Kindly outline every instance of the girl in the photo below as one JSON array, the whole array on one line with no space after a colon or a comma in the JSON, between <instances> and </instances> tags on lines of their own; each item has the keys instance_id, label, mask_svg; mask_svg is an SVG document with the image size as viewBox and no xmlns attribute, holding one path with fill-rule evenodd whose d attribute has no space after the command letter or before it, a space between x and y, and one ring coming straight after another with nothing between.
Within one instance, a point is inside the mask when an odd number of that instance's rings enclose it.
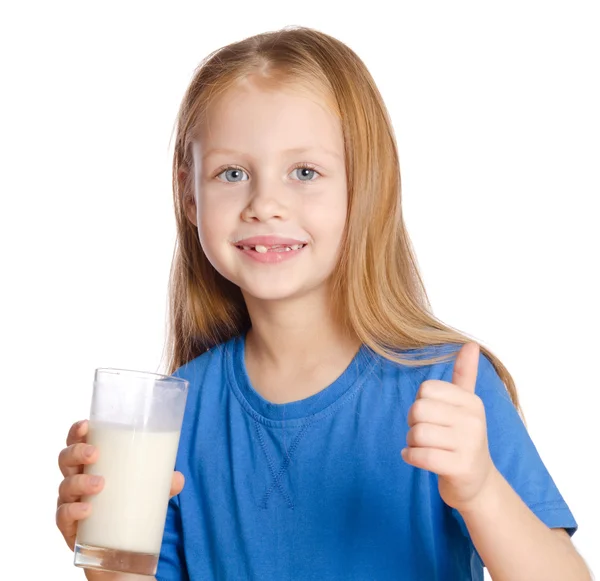
<instances>
[{"instance_id":1,"label":"girl","mask_svg":"<svg viewBox=\"0 0 600 581\"><path fill-rule=\"evenodd\" d=\"M586 567L569 540L578 526L538 455L520 417L517 394L510 374L493 354L433 317L403 221L398 156L392 128L379 92L361 60L343 43L310 28L287 28L230 45L210 55L195 74L179 110L173 168L173 183L178 235L170 288L170 372L191 381L157 576L160 581L191 580L480 580L486 565L495 581L589 579ZM83 465L95 462L98 452L85 444L86 421L74 425L58 461L65 477L60 486L57 525L72 549L78 521L90 514L80 496L101 492L103 484L81 473ZM87 571L87 579L112 581L131 577Z\"/></svg>"}]
</instances>

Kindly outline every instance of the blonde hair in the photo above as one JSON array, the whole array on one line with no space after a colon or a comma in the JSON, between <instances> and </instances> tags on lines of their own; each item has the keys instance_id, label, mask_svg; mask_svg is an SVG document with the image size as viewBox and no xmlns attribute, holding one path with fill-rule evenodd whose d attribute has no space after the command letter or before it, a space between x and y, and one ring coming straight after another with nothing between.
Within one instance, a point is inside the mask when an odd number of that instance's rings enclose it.
<instances>
[{"instance_id":1,"label":"blonde hair","mask_svg":"<svg viewBox=\"0 0 600 581\"><path fill-rule=\"evenodd\" d=\"M214 346L246 331L251 323L240 289L220 275L212 266L202 250L196 228L186 217L183 197L190 194L193 162L190 147L195 128L211 102L235 83L251 74L275 86L281 82L307 86L325 96L332 112L339 117L343 130L348 190L348 215L339 260L331 280L336 298L336 313L347 329L372 350L390 360L409 366L421 366L450 360L458 348L473 339L440 321L433 315L402 215L400 172L396 140L384 102L366 66L350 48L333 37L307 27L287 27L278 31L259 34L216 50L205 58L197 69L183 99L177 116L172 179L177 228L177 240L171 269L169 289L168 366L169 373ZM516 408L521 411L513 378L498 358L480 343L481 352L489 359L505 386ZM455 346L454 352L417 360L404 350L436 353L436 347Z\"/></svg>"}]
</instances>

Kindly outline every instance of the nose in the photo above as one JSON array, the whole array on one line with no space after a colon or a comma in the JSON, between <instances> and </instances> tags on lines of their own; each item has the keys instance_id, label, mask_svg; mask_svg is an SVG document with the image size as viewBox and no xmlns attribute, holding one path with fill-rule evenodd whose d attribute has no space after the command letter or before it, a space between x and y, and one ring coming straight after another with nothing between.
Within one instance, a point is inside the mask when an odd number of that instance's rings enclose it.
<instances>
[{"instance_id":1,"label":"nose","mask_svg":"<svg viewBox=\"0 0 600 581\"><path fill-rule=\"evenodd\" d=\"M254 221L264 222L274 219L286 219L288 211L282 184L274 180L269 180L263 177L259 179L255 179L250 189L250 194L248 202L242 213L242 219L249 222Z\"/></svg>"}]
</instances>

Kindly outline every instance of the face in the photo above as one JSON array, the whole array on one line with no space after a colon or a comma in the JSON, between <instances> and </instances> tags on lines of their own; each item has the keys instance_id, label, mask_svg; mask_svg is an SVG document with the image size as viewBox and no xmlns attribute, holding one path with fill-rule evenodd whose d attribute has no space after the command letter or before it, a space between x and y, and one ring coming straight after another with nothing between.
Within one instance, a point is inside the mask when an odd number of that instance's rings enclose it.
<instances>
[{"instance_id":1,"label":"face","mask_svg":"<svg viewBox=\"0 0 600 581\"><path fill-rule=\"evenodd\" d=\"M327 282L336 265L347 212L347 191L342 130L338 118L314 95L292 88L265 88L250 79L246 79L211 104L204 123L199 126L192 146L194 166L193 170L194 196L186 200L187 217L197 226L201 245L209 261L220 274L241 288L247 299L278 300L317 293L327 296Z\"/></svg>"}]
</instances>

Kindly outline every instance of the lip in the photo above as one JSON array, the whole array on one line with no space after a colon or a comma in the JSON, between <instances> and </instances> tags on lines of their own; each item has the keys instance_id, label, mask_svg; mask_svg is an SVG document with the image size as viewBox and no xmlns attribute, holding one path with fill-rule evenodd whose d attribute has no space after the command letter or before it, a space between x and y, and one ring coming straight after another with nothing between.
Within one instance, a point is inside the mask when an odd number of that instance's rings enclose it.
<instances>
[{"instance_id":1,"label":"lip","mask_svg":"<svg viewBox=\"0 0 600 581\"><path fill-rule=\"evenodd\" d=\"M247 257L251 260L259 263L268 264L279 264L290 260L297 256L304 251L305 247L303 247L297 250L293 250L277 252L269 251L264 253L260 253L254 250L245 250L236 246L236 250Z\"/></svg>"},{"instance_id":2,"label":"lip","mask_svg":"<svg viewBox=\"0 0 600 581\"><path fill-rule=\"evenodd\" d=\"M231 243L236 246L254 246L259 245L268 246L283 245L288 246L302 244L307 244L307 240L302 240L271 235L265 236L256 236L239 240Z\"/></svg>"},{"instance_id":3,"label":"lip","mask_svg":"<svg viewBox=\"0 0 600 581\"><path fill-rule=\"evenodd\" d=\"M308 243L308 241L272 235L267 236L256 236L240 240L232 243L239 252L255 262L266 264L278 264L289 260L299 255L305 248ZM253 249L244 249L243 246L258 246L256 245L269 246L285 246L302 245L301 249L284 251L269 251L261 253Z\"/></svg>"}]
</instances>

